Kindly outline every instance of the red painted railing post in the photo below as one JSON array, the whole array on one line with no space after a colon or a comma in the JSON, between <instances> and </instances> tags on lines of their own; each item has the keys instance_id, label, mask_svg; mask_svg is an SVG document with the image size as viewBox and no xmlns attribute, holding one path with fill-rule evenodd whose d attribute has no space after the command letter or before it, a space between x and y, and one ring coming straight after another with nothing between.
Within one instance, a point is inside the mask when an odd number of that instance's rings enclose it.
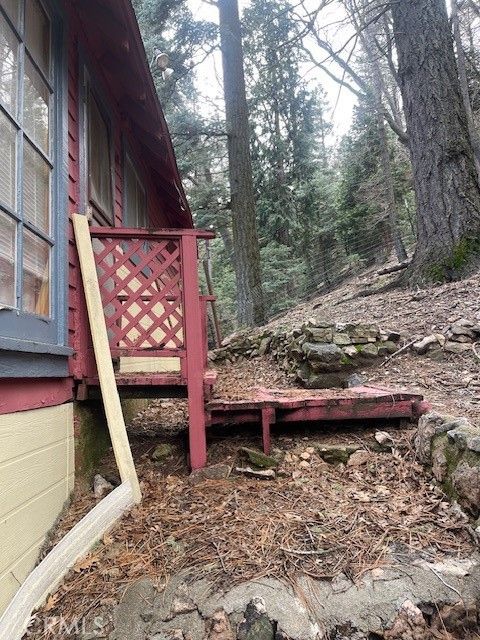
<instances>
[{"instance_id":1,"label":"red painted railing post","mask_svg":"<svg viewBox=\"0 0 480 640\"><path fill-rule=\"evenodd\" d=\"M201 298L202 322L202 331L203 339L202 343L203 347L203 359L205 368L207 367L208 357L208 330L207 326L208 322L207 320L208 316L207 307L207 301L202 296Z\"/></svg>"},{"instance_id":2,"label":"red painted railing post","mask_svg":"<svg viewBox=\"0 0 480 640\"><path fill-rule=\"evenodd\" d=\"M200 297L197 258L197 239L192 236L183 236L181 241L182 247L182 265L184 306L183 310L186 354L189 421L189 439L190 461L192 469L205 467L207 459L206 436L206 427L204 401L204 374L205 364L204 359L205 339L202 329L202 319L203 311Z\"/></svg>"}]
</instances>

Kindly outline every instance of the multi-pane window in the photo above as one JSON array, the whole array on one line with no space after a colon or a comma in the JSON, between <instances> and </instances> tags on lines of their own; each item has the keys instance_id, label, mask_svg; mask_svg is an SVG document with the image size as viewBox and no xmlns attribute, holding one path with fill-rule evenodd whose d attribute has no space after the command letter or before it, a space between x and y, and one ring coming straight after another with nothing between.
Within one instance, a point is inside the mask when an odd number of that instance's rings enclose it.
<instances>
[{"instance_id":1,"label":"multi-pane window","mask_svg":"<svg viewBox=\"0 0 480 640\"><path fill-rule=\"evenodd\" d=\"M126 227L137 228L143 228L148 227L147 202L146 194L145 190L132 161L128 154L125 154L125 160L124 177L125 181L124 190L124 223Z\"/></svg>"},{"instance_id":2,"label":"multi-pane window","mask_svg":"<svg viewBox=\"0 0 480 640\"><path fill-rule=\"evenodd\" d=\"M87 129L88 161L88 184L89 200L95 211L109 222L113 220L112 166L110 132L108 124L96 98L90 89L87 96Z\"/></svg>"},{"instance_id":3,"label":"multi-pane window","mask_svg":"<svg viewBox=\"0 0 480 640\"><path fill-rule=\"evenodd\" d=\"M0 306L13 308L25 313L47 317L51 315L51 267L54 244L52 217L52 176L54 165L52 148L54 91L52 51L52 25L50 17L40 0L0 0Z\"/></svg>"}]
</instances>

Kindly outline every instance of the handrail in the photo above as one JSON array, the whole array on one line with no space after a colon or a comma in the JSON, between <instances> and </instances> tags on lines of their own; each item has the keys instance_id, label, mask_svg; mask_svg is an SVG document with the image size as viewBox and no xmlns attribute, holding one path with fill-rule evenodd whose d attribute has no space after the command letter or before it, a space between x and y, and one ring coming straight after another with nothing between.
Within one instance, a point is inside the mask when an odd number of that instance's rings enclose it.
<instances>
[{"instance_id":1,"label":"handrail","mask_svg":"<svg viewBox=\"0 0 480 640\"><path fill-rule=\"evenodd\" d=\"M165 238L180 239L183 237L193 237L203 239L214 239L216 236L214 232L204 230L192 229L157 229L114 227L97 226L90 228L90 233L92 237L126 238L149 239L156 238L160 239Z\"/></svg>"}]
</instances>

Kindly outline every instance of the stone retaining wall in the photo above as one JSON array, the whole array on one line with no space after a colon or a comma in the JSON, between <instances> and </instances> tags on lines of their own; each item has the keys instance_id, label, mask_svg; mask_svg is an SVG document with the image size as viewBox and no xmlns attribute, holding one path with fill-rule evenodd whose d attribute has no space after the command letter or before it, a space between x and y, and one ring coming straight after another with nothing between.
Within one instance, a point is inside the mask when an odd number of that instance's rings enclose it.
<instances>
[{"instance_id":1,"label":"stone retaining wall","mask_svg":"<svg viewBox=\"0 0 480 640\"><path fill-rule=\"evenodd\" d=\"M434 477L438 481L449 498L457 501L462 508L475 518L480 517L480 428L472 424L465 418L457 418L432 412L420 418L415 442L416 450L419 459L422 463L431 467Z\"/></svg>"},{"instance_id":2,"label":"stone retaining wall","mask_svg":"<svg viewBox=\"0 0 480 640\"><path fill-rule=\"evenodd\" d=\"M355 370L366 367L397 350L401 334L394 331L382 331L376 324L340 324L324 323L311 320L297 329L289 331L282 329L238 332L227 339L222 347L211 354L213 361L234 361L240 358L251 358L271 354L285 371L308 388L324 388L349 386L349 377Z\"/></svg>"}]
</instances>

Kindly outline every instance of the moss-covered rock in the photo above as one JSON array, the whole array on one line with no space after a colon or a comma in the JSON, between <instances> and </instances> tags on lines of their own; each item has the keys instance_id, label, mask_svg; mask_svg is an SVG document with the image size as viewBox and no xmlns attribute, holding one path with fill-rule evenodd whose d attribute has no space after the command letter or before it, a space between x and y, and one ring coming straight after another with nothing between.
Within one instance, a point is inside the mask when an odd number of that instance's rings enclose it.
<instances>
[{"instance_id":1,"label":"moss-covered rock","mask_svg":"<svg viewBox=\"0 0 480 640\"><path fill-rule=\"evenodd\" d=\"M278 467L279 461L275 457L267 455L263 452L252 449L246 447L242 447L241 451L246 455L252 465L259 468L266 469L270 469Z\"/></svg>"},{"instance_id":2,"label":"moss-covered rock","mask_svg":"<svg viewBox=\"0 0 480 640\"><path fill-rule=\"evenodd\" d=\"M480 459L471 467L466 461L462 461L456 468L452 477L452 484L461 505L465 507L473 516L477 517L480 513Z\"/></svg>"},{"instance_id":3,"label":"moss-covered rock","mask_svg":"<svg viewBox=\"0 0 480 640\"><path fill-rule=\"evenodd\" d=\"M318 455L326 462L334 465L347 463L351 455L360 449L360 447L355 445L326 445L322 444L317 446Z\"/></svg>"},{"instance_id":4,"label":"moss-covered rock","mask_svg":"<svg viewBox=\"0 0 480 640\"><path fill-rule=\"evenodd\" d=\"M368 358L374 358L378 357L378 348L376 344L370 343L363 345L361 352L363 357Z\"/></svg>"},{"instance_id":5,"label":"moss-covered rock","mask_svg":"<svg viewBox=\"0 0 480 640\"><path fill-rule=\"evenodd\" d=\"M161 462L171 457L174 452L174 448L171 444L167 443L162 443L157 445L152 454L152 459L158 462Z\"/></svg>"},{"instance_id":6,"label":"moss-covered rock","mask_svg":"<svg viewBox=\"0 0 480 640\"><path fill-rule=\"evenodd\" d=\"M388 340L383 342L378 345L378 355L380 356L384 356L386 355L395 353L398 349L398 345L394 342L390 340Z\"/></svg>"},{"instance_id":7,"label":"moss-covered rock","mask_svg":"<svg viewBox=\"0 0 480 640\"><path fill-rule=\"evenodd\" d=\"M472 515L476 517L480 514L480 453L477 449L477 445L480 440L480 429L464 418L457 418L432 412L420 418L416 442L417 454L422 462L431 466L433 475L441 485L446 494L451 500L455 500Z\"/></svg>"}]
</instances>

